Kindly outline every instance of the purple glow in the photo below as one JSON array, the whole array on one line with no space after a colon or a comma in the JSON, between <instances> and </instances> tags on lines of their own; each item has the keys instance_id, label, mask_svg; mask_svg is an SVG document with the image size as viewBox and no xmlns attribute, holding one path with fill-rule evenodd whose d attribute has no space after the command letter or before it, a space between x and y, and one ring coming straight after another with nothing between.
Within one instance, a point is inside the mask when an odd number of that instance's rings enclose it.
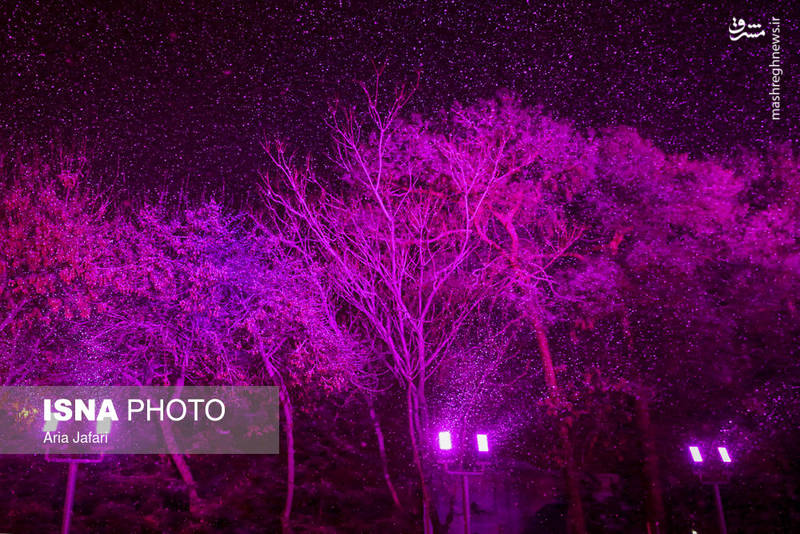
<instances>
[{"instance_id":1,"label":"purple glow","mask_svg":"<svg viewBox=\"0 0 800 534\"><path fill-rule=\"evenodd\" d=\"M723 462L726 463L731 463L732 461L729 455L726 447L718 447L718 451Z\"/></svg>"},{"instance_id":2,"label":"purple glow","mask_svg":"<svg viewBox=\"0 0 800 534\"><path fill-rule=\"evenodd\" d=\"M451 433L448 431L439 432L439 446L440 450L452 450L452 444Z\"/></svg>"},{"instance_id":3,"label":"purple glow","mask_svg":"<svg viewBox=\"0 0 800 534\"><path fill-rule=\"evenodd\" d=\"M699 463L703 462L703 459L700 452L699 447L695 446L690 446L689 448L692 458L694 462Z\"/></svg>"},{"instance_id":4,"label":"purple glow","mask_svg":"<svg viewBox=\"0 0 800 534\"><path fill-rule=\"evenodd\" d=\"M479 452L488 452L489 450L488 442L488 438L487 434L476 434L478 448Z\"/></svg>"}]
</instances>

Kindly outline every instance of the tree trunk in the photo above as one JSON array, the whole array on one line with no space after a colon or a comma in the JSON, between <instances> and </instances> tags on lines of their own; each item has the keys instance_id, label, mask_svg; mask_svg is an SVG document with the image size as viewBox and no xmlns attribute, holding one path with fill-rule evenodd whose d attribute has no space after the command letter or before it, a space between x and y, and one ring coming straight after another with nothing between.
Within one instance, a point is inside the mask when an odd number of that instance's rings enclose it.
<instances>
[{"instance_id":1,"label":"tree trunk","mask_svg":"<svg viewBox=\"0 0 800 534\"><path fill-rule=\"evenodd\" d=\"M378 448L383 470L383 475L389 492L396 507L402 511L403 509L396 490L390 476L384 438L380 424L374 405L372 397L368 394L367 399L370 417L372 421L378 444Z\"/></svg>"},{"instance_id":2,"label":"tree trunk","mask_svg":"<svg viewBox=\"0 0 800 534\"><path fill-rule=\"evenodd\" d=\"M574 452L569 433L569 429L566 424L559 422L559 433L565 458L565 475L569 500L568 521L569 529L572 534L587 534L580 491L580 472L577 467L574 456Z\"/></svg>"},{"instance_id":3,"label":"tree trunk","mask_svg":"<svg viewBox=\"0 0 800 534\"><path fill-rule=\"evenodd\" d=\"M288 389L280 373L271 362L270 358L282 343L276 346L269 355L265 352L262 339L258 337L259 352L263 363L274 385L279 388L279 399L284 413L287 456L287 487L284 508L281 514L281 525L283 534L289 534L291 530L291 515L295 485L295 457L293 411Z\"/></svg>"},{"instance_id":4,"label":"tree trunk","mask_svg":"<svg viewBox=\"0 0 800 534\"><path fill-rule=\"evenodd\" d=\"M565 476L569 503L568 526L571 534L587 534L580 492L580 473L575 462L574 453L568 426L562 421L558 421L559 434L565 466ZM536 337L542 357L546 382L552 399L556 402L560 401L560 396L546 330L537 312L533 318Z\"/></svg>"},{"instance_id":5,"label":"tree trunk","mask_svg":"<svg viewBox=\"0 0 800 534\"><path fill-rule=\"evenodd\" d=\"M663 491L659 474L658 456L656 451L654 435L650 417L649 402L649 392L641 391L635 395L635 407L637 422L640 431L644 456L644 472L648 489L647 504L647 515L648 531L657 534L663 533L665 529L665 516L663 500Z\"/></svg>"},{"instance_id":6,"label":"tree trunk","mask_svg":"<svg viewBox=\"0 0 800 534\"><path fill-rule=\"evenodd\" d=\"M433 534L433 529L431 517L431 499L426 479L425 474L419 440L420 440L418 424L419 419L418 414L419 407L417 400L415 386L409 385L407 391L407 414L409 427L409 431L412 447L413 459L418 472L422 501L422 510L423 530L424 534Z\"/></svg>"},{"instance_id":7,"label":"tree trunk","mask_svg":"<svg viewBox=\"0 0 800 534\"><path fill-rule=\"evenodd\" d=\"M665 530L665 516L663 497L663 489L661 484L658 461L658 457L655 445L655 439L651 422L649 404L652 393L642 386L638 386L634 392L634 402L637 425L641 436L644 459L644 470L645 481L648 489L647 500L647 531L653 534L662 534ZM627 307L623 307L622 320L623 331L627 341L629 358L634 352L634 343L633 334L627 312Z\"/></svg>"},{"instance_id":8,"label":"tree trunk","mask_svg":"<svg viewBox=\"0 0 800 534\"><path fill-rule=\"evenodd\" d=\"M197 490L197 486L187 462L182 454L174 453L170 455L175 466L187 487L190 503L190 513L194 516L202 515L203 511L203 502L200 498Z\"/></svg>"},{"instance_id":9,"label":"tree trunk","mask_svg":"<svg viewBox=\"0 0 800 534\"><path fill-rule=\"evenodd\" d=\"M183 454L177 453L178 447L171 430L165 421L160 421L160 426L171 458L182 479L186 485L189 496L190 511L193 516L203 515L203 502L199 496L197 485L189 466Z\"/></svg>"},{"instance_id":10,"label":"tree trunk","mask_svg":"<svg viewBox=\"0 0 800 534\"><path fill-rule=\"evenodd\" d=\"M287 456L287 488L284 508L281 515L281 525L283 534L291 534L291 515L295 485L295 455L293 415L291 401L287 389L281 380L279 384L280 390L280 400L283 408L285 423L285 429Z\"/></svg>"},{"instance_id":11,"label":"tree trunk","mask_svg":"<svg viewBox=\"0 0 800 534\"><path fill-rule=\"evenodd\" d=\"M184 455L176 452L178 449L174 436L167 422L161 420L159 424L168 450L171 458L179 474L186 485L189 496L190 513L195 516L202 515L204 508L204 504L199 495L196 482ZM176 384L176 393L173 399L178 397L183 387L184 383L183 368L182 373ZM147 380L146 384L151 386L151 380Z\"/></svg>"}]
</instances>

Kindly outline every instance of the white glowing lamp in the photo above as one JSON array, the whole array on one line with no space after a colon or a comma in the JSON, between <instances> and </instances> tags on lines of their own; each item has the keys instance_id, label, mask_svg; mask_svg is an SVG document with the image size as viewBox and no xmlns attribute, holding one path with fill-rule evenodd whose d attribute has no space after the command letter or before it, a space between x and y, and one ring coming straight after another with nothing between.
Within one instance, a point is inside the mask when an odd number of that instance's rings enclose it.
<instances>
[{"instance_id":1,"label":"white glowing lamp","mask_svg":"<svg viewBox=\"0 0 800 534\"><path fill-rule=\"evenodd\" d=\"M440 450L452 450L452 439L450 431L441 431L438 435L439 446Z\"/></svg>"}]
</instances>

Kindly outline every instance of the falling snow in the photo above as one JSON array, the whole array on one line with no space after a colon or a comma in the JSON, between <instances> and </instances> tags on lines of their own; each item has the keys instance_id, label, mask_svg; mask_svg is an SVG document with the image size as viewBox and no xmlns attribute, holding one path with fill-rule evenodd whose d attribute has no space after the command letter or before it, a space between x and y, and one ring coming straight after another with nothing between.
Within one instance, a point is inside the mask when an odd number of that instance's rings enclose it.
<instances>
[{"instance_id":1,"label":"falling snow","mask_svg":"<svg viewBox=\"0 0 800 534\"><path fill-rule=\"evenodd\" d=\"M792 532L798 530L798 476L800 233L800 174L796 7L788 1L739 8L669 2L659 6L533 2L494 6L478 2L333 2L143 3L62 9L21 2L4 5L0 39L0 375L4 385L273 385L281 394L281 454L273 456L114 456L80 468L72 522L73 532L462 532L462 473L469 471L472 532L717 532L713 483L718 482L731 532ZM0 457L0 532L57 531L64 503L65 464L32 457ZM766 39L729 39L731 17L764 24L774 16L782 19L782 117L771 121L769 102L771 48Z\"/></svg>"}]
</instances>

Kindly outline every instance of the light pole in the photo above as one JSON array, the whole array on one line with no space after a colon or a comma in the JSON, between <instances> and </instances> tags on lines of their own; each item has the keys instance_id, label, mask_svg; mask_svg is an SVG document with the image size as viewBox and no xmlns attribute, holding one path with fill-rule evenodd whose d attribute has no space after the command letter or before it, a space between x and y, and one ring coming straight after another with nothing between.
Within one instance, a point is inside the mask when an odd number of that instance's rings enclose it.
<instances>
[{"instance_id":1,"label":"light pole","mask_svg":"<svg viewBox=\"0 0 800 534\"><path fill-rule=\"evenodd\" d=\"M62 518L62 523L61 534L69 534L77 479L77 473L79 464L84 463L99 463L103 458L103 453L82 457L67 455L52 455L48 451L45 456L46 462L63 463L68 463L68 475L65 499ZM108 419L99 419L96 423L96 434L109 434L111 427L111 421ZM42 431L46 432L56 432L58 424L57 419L51 419L46 421Z\"/></svg>"},{"instance_id":2,"label":"light pole","mask_svg":"<svg viewBox=\"0 0 800 534\"><path fill-rule=\"evenodd\" d=\"M461 477L462 492L462 506L464 517L464 534L471 534L471 518L469 486L469 477L483 474L483 467L487 463L489 450L488 437L487 433L477 433L476 438L477 460L471 470L462 453L460 461L455 469L450 466L450 462L452 459L448 457L453 449L453 439L450 431L441 431L438 435L438 441L440 452L444 454L440 459L444 466L446 473L459 476Z\"/></svg>"},{"instance_id":3,"label":"light pole","mask_svg":"<svg viewBox=\"0 0 800 534\"><path fill-rule=\"evenodd\" d=\"M713 486L720 533L721 534L727 534L727 530L724 512L719 487L720 484L726 482L729 477L727 470L722 470L716 469L712 472L710 478L707 474L704 478L702 471L700 474L700 478L702 482ZM689 447L690 455L695 466L699 468L704 464L704 459L699 446L693 445ZM732 462L727 447L723 446L717 446L717 451L723 467L726 466Z\"/></svg>"}]
</instances>

